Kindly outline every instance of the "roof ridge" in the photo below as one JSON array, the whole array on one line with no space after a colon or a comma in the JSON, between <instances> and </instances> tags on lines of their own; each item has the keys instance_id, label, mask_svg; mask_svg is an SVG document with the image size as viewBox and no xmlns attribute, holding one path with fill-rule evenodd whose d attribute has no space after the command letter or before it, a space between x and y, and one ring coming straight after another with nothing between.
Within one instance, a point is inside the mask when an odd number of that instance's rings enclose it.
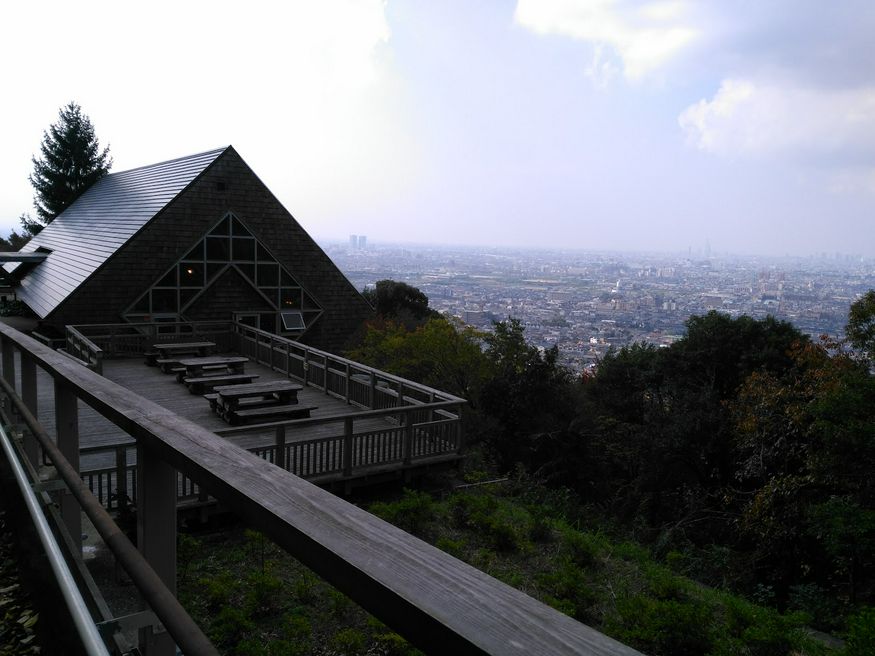
<instances>
[{"instance_id":1,"label":"roof ridge","mask_svg":"<svg viewBox=\"0 0 875 656\"><path fill-rule=\"evenodd\" d=\"M222 153L232 147L229 143L228 145L210 150L192 154L141 166L110 173L106 177L152 168L205 156Z\"/></svg>"}]
</instances>

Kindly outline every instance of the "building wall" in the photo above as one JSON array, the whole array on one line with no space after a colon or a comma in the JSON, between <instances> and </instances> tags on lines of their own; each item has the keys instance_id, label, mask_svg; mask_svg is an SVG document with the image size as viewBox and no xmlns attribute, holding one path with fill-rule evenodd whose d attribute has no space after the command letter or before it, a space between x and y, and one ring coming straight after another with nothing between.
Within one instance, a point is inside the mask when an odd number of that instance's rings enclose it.
<instances>
[{"instance_id":1,"label":"building wall","mask_svg":"<svg viewBox=\"0 0 875 656\"><path fill-rule=\"evenodd\" d=\"M237 216L324 309L323 314L301 338L302 342L330 351L342 351L350 336L372 312L368 304L306 232L282 206L233 149L229 148L184 191L167 206L52 313L45 321L59 328L68 324L123 322L122 313L176 261L184 256L196 242L230 211ZM217 299L209 308L199 304L198 319L229 320L234 309L245 310L261 306L260 300L248 307L233 308L227 299ZM237 291L233 301L242 303Z\"/></svg>"}]
</instances>

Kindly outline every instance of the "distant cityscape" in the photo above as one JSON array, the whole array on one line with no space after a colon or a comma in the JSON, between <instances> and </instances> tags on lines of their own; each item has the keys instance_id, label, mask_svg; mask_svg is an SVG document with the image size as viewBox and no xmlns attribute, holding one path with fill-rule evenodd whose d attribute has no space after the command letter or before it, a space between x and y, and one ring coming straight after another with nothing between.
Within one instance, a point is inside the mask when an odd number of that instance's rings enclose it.
<instances>
[{"instance_id":1,"label":"distant cityscape","mask_svg":"<svg viewBox=\"0 0 875 656\"><path fill-rule=\"evenodd\" d=\"M682 336L688 316L717 310L736 317L745 314L759 319L770 315L789 321L810 336L842 336L850 304L861 294L875 287L875 259L839 254L824 254L809 258L713 255L707 245L699 253L671 254L614 253L472 247L415 246L368 243L364 235L352 235L347 243L324 243L325 251L359 290L388 278L415 285L428 295L431 308L476 327L489 330L493 321L514 317L524 324L529 342L543 348L558 346L563 364L577 371L593 366L608 349L641 341L666 346Z\"/></svg>"}]
</instances>

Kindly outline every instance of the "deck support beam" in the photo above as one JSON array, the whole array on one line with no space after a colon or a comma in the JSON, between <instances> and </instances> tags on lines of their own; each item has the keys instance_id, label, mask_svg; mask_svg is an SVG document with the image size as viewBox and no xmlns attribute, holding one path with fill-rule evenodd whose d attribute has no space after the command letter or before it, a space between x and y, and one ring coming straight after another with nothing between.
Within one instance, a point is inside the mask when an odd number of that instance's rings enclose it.
<instances>
[{"instance_id":1,"label":"deck support beam","mask_svg":"<svg viewBox=\"0 0 875 656\"><path fill-rule=\"evenodd\" d=\"M24 403L34 416L38 416L38 393L36 363L22 353L21 356L21 396ZM25 431L24 436L24 450L28 459L35 468L39 468L39 452L37 440L29 431Z\"/></svg>"},{"instance_id":2,"label":"deck support beam","mask_svg":"<svg viewBox=\"0 0 875 656\"><path fill-rule=\"evenodd\" d=\"M146 560L172 594L176 596L176 523L177 477L175 469L142 446L138 446L137 453L138 480L137 509L137 536L139 549ZM146 656L175 656L176 646L168 632L154 632L151 627L141 630L140 639Z\"/></svg>"},{"instance_id":3,"label":"deck support beam","mask_svg":"<svg viewBox=\"0 0 875 656\"><path fill-rule=\"evenodd\" d=\"M55 417L57 437L57 446L66 460L76 472L80 472L78 412L78 400L73 388L56 378L54 383L55 405ZM82 539L81 510L77 501L69 492L64 492L60 504L62 518L76 549L81 551Z\"/></svg>"}]
</instances>

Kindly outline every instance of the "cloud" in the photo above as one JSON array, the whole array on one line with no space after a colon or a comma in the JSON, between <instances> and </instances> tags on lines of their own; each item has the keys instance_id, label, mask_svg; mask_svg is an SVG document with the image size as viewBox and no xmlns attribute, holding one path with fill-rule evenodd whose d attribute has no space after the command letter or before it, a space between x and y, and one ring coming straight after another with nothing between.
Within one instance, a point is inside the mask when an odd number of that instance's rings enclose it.
<instances>
[{"instance_id":1,"label":"cloud","mask_svg":"<svg viewBox=\"0 0 875 656\"><path fill-rule=\"evenodd\" d=\"M718 91L711 100L703 99L684 110L678 118L679 125L686 134L688 142L701 150L719 155L736 156L789 156L838 167L871 165L875 160L875 85L849 89L811 88L791 82L759 81L742 78L724 79Z\"/></svg>"},{"instance_id":2,"label":"cloud","mask_svg":"<svg viewBox=\"0 0 875 656\"><path fill-rule=\"evenodd\" d=\"M611 75L618 67L606 59L606 46L617 57L627 79L639 79L663 66L696 38L698 32L688 20L688 3L679 1L659 1L640 4L623 3L616 0L519 0L514 17L516 23L540 35L557 34L589 42L594 45L594 58L587 72L598 80Z\"/></svg>"},{"instance_id":3,"label":"cloud","mask_svg":"<svg viewBox=\"0 0 875 656\"><path fill-rule=\"evenodd\" d=\"M0 179L6 181L0 197L0 227L29 208L32 191L27 182L31 154L37 151L42 131L57 118L58 108L72 99L78 101L95 124L101 143L111 144L116 171L232 143L278 195L302 214L321 212L320 217L352 196L362 203L381 193L392 194L391 182L414 167L409 131L401 105L403 98L392 58L391 32L384 0L336 0L238 3L227 0L181 2L155 0L146 7L129 3L110 2L17 4L4 14L0 54L5 61L16 61L4 79L13 102L5 103L0 111L4 124L16 126L4 143L4 156L0 160Z\"/></svg>"}]
</instances>

